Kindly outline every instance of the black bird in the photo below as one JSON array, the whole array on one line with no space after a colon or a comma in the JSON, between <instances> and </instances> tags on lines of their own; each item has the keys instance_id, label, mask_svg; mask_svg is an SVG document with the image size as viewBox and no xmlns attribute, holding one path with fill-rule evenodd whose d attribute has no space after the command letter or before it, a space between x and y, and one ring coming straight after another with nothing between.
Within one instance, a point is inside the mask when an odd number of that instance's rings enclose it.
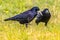
<instances>
[{"instance_id":1,"label":"black bird","mask_svg":"<svg viewBox=\"0 0 60 40\"><path fill-rule=\"evenodd\" d=\"M35 21L37 25L41 22L44 22L46 27L49 20L51 17L51 15L48 8L45 8L42 12L41 10L42 15L41 17L41 14L38 14L36 20Z\"/></svg>"},{"instance_id":2,"label":"black bird","mask_svg":"<svg viewBox=\"0 0 60 40\"><path fill-rule=\"evenodd\" d=\"M28 24L29 23L34 19L37 14L38 10L39 12L39 7L35 7L37 6L31 8L31 9L24 12L13 17L8 18L3 21L5 21L14 20L12 21L17 21L21 24L25 24L27 28Z\"/></svg>"}]
</instances>

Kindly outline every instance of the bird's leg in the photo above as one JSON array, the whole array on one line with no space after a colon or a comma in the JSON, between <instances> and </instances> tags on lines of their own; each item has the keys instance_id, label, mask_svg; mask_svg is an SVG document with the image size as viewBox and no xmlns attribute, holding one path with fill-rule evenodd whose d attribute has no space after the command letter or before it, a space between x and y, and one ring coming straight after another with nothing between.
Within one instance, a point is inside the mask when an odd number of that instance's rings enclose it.
<instances>
[{"instance_id":1,"label":"bird's leg","mask_svg":"<svg viewBox=\"0 0 60 40\"><path fill-rule=\"evenodd\" d=\"M47 25L48 22L45 22L45 26L47 27L47 30L51 32L49 29L49 27Z\"/></svg>"},{"instance_id":2,"label":"bird's leg","mask_svg":"<svg viewBox=\"0 0 60 40\"><path fill-rule=\"evenodd\" d=\"M26 23L26 29L28 27L28 23Z\"/></svg>"},{"instance_id":3,"label":"bird's leg","mask_svg":"<svg viewBox=\"0 0 60 40\"><path fill-rule=\"evenodd\" d=\"M40 23L35 23L38 25Z\"/></svg>"},{"instance_id":4,"label":"bird's leg","mask_svg":"<svg viewBox=\"0 0 60 40\"><path fill-rule=\"evenodd\" d=\"M45 26L47 26L47 22L45 22Z\"/></svg>"},{"instance_id":5,"label":"bird's leg","mask_svg":"<svg viewBox=\"0 0 60 40\"><path fill-rule=\"evenodd\" d=\"M28 27L28 23L27 23L26 24L26 29ZM29 23L29 18L28 16L27 20Z\"/></svg>"}]
</instances>

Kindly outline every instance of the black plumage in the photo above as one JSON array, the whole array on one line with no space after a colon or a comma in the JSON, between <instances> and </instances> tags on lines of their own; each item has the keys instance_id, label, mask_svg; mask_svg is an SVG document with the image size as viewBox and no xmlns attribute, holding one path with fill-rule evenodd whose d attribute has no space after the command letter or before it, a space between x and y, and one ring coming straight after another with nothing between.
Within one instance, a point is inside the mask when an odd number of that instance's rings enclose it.
<instances>
[{"instance_id":1,"label":"black plumage","mask_svg":"<svg viewBox=\"0 0 60 40\"><path fill-rule=\"evenodd\" d=\"M39 10L39 8L37 7L32 7L31 9L24 12L13 17L8 18L3 21L6 21L10 20L17 21L21 24L26 24L26 28L28 26L28 22L29 23L34 19L37 14L37 13Z\"/></svg>"},{"instance_id":2,"label":"black plumage","mask_svg":"<svg viewBox=\"0 0 60 40\"><path fill-rule=\"evenodd\" d=\"M42 15L41 17L41 14L38 14L36 20L35 21L37 25L41 22L44 22L46 27L49 20L51 17L51 15L48 8L45 8L42 12L41 10Z\"/></svg>"}]
</instances>

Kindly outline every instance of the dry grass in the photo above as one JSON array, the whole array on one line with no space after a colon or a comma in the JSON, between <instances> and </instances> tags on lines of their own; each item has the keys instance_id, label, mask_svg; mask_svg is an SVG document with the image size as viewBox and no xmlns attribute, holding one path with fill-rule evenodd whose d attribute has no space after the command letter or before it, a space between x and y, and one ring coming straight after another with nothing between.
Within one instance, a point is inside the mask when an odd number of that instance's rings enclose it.
<instances>
[{"instance_id":1,"label":"dry grass","mask_svg":"<svg viewBox=\"0 0 60 40\"><path fill-rule=\"evenodd\" d=\"M60 40L60 0L0 0L0 40ZM50 11L52 16L48 24L48 28L44 26L44 23L41 23L37 26L34 21L35 21L35 20L30 23L33 25L29 25L28 29L27 27L26 29L25 25L19 25L19 23L17 22L12 21L4 22L4 19L15 15L27 10L31 8L32 7L34 6L38 6L42 11L44 8L48 8Z\"/></svg>"}]
</instances>

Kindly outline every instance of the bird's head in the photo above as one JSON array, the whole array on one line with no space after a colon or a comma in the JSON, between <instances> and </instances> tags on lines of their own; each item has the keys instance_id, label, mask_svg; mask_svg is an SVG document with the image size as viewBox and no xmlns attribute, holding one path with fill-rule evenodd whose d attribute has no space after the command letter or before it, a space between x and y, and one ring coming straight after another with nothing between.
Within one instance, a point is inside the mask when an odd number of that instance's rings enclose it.
<instances>
[{"instance_id":1,"label":"bird's head","mask_svg":"<svg viewBox=\"0 0 60 40\"><path fill-rule=\"evenodd\" d=\"M36 6L31 9L33 11L39 11L40 10L39 7Z\"/></svg>"},{"instance_id":2,"label":"bird's head","mask_svg":"<svg viewBox=\"0 0 60 40\"><path fill-rule=\"evenodd\" d=\"M47 14L49 14L50 13L48 8L45 8L43 11Z\"/></svg>"}]
</instances>

